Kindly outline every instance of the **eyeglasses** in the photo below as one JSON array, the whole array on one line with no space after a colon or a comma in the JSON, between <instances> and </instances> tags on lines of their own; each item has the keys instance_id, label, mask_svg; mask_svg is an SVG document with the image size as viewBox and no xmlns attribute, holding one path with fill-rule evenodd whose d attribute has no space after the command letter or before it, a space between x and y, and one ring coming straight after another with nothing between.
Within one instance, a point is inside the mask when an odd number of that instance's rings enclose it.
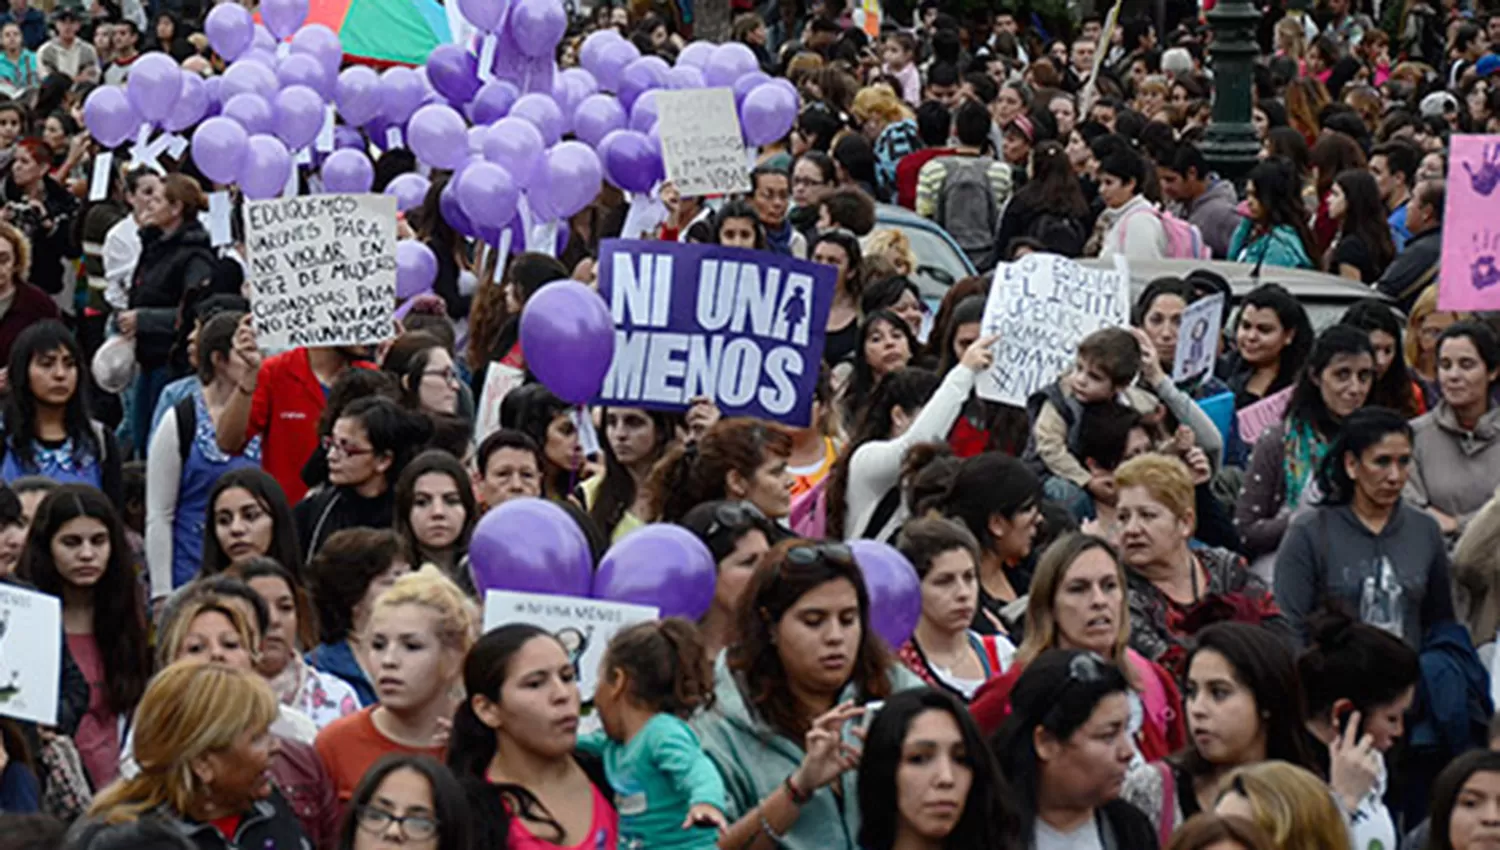
<instances>
[{"instance_id":1,"label":"eyeglasses","mask_svg":"<svg viewBox=\"0 0 1500 850\"><path fill-rule=\"evenodd\" d=\"M458 378L457 372L451 368L445 368L447 369L423 371L421 374L423 378L430 377L436 377L445 382L456 382Z\"/></svg>"},{"instance_id":2,"label":"eyeglasses","mask_svg":"<svg viewBox=\"0 0 1500 850\"><path fill-rule=\"evenodd\" d=\"M796 546L787 551L787 562L797 566L810 566L820 561L840 566L852 566L856 564L852 551L847 545L840 543L820 543L816 544Z\"/></svg>"},{"instance_id":3,"label":"eyeglasses","mask_svg":"<svg viewBox=\"0 0 1500 850\"><path fill-rule=\"evenodd\" d=\"M358 807L358 822L360 827L373 834L385 833L392 823L398 824L400 832L406 840L423 841L434 836L440 823L430 816L416 815L399 816L376 807L367 805Z\"/></svg>"},{"instance_id":4,"label":"eyeglasses","mask_svg":"<svg viewBox=\"0 0 1500 850\"><path fill-rule=\"evenodd\" d=\"M375 450L371 447L360 447L351 445L345 442L335 440L331 437L325 437L321 442L325 451L330 457L336 454L346 457L356 457L364 455L373 454Z\"/></svg>"}]
</instances>

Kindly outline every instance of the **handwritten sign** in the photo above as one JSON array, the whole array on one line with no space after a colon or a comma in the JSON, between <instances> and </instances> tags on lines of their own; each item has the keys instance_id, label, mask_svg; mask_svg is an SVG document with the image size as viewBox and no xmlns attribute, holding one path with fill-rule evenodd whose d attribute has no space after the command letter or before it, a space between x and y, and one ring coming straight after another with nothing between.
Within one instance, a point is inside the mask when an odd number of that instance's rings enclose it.
<instances>
[{"instance_id":1,"label":"handwritten sign","mask_svg":"<svg viewBox=\"0 0 1500 850\"><path fill-rule=\"evenodd\" d=\"M836 274L832 267L765 252L709 245L611 240L602 243L598 268L600 293L610 306L616 332L615 354L599 397L600 403L684 412L698 395L713 399L725 416L753 416L799 427L808 426L825 339L825 326L833 299Z\"/></svg>"},{"instance_id":2,"label":"handwritten sign","mask_svg":"<svg viewBox=\"0 0 1500 850\"><path fill-rule=\"evenodd\" d=\"M1445 311L1500 311L1500 218L1495 214L1500 205L1500 136L1495 135L1453 135L1450 140L1450 158L1442 233L1438 309Z\"/></svg>"},{"instance_id":3,"label":"handwritten sign","mask_svg":"<svg viewBox=\"0 0 1500 850\"><path fill-rule=\"evenodd\" d=\"M732 90L726 88L657 92L658 120L666 174L684 197L746 192L751 188L746 163L746 153Z\"/></svg>"},{"instance_id":4,"label":"handwritten sign","mask_svg":"<svg viewBox=\"0 0 1500 850\"><path fill-rule=\"evenodd\" d=\"M503 401L509 393L522 385L526 379L524 370L495 361L490 363L486 373L477 411L474 437L476 445L501 427L500 414Z\"/></svg>"},{"instance_id":5,"label":"handwritten sign","mask_svg":"<svg viewBox=\"0 0 1500 850\"><path fill-rule=\"evenodd\" d=\"M1192 303L1182 313L1172 375L1173 382L1184 381L1212 369L1216 360L1219 337L1223 314L1224 295L1215 294Z\"/></svg>"},{"instance_id":6,"label":"handwritten sign","mask_svg":"<svg viewBox=\"0 0 1500 850\"><path fill-rule=\"evenodd\" d=\"M1240 410L1237 414L1237 421L1240 437L1246 444L1253 445L1266 429L1281 422L1284 418L1294 387L1289 387Z\"/></svg>"},{"instance_id":7,"label":"handwritten sign","mask_svg":"<svg viewBox=\"0 0 1500 850\"><path fill-rule=\"evenodd\" d=\"M598 682L599 668L609 641L621 630L637 623L659 619L659 610L655 607L578 597L490 590L485 595L483 624L486 632L505 624L524 623L544 629L556 636L568 653L577 671L580 690L584 703L590 702Z\"/></svg>"},{"instance_id":8,"label":"handwritten sign","mask_svg":"<svg viewBox=\"0 0 1500 850\"><path fill-rule=\"evenodd\" d=\"M63 635L59 598L50 595L9 585L0 585L0 715L50 726L57 725L58 693Z\"/></svg>"},{"instance_id":9,"label":"handwritten sign","mask_svg":"<svg viewBox=\"0 0 1500 850\"><path fill-rule=\"evenodd\" d=\"M1078 345L1085 336L1104 327L1125 327L1130 303L1128 266L1123 256L1116 256L1114 268L1090 269L1066 258L1051 254L1031 254L1015 262L997 266L982 322L983 335L999 335L993 368L977 376L976 391L982 399L1023 407L1029 397L1072 369Z\"/></svg>"},{"instance_id":10,"label":"handwritten sign","mask_svg":"<svg viewBox=\"0 0 1500 850\"><path fill-rule=\"evenodd\" d=\"M305 346L363 345L381 342L393 335L396 273L396 207L393 195L328 194L246 202L244 216L249 288L256 333L263 347L276 350Z\"/></svg>"}]
</instances>

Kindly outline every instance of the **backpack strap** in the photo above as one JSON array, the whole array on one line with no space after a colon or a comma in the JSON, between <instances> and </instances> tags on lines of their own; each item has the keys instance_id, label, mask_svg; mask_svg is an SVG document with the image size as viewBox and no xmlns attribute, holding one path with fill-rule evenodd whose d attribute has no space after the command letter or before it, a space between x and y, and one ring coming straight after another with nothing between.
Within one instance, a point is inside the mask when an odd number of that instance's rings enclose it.
<instances>
[{"instance_id":1,"label":"backpack strap","mask_svg":"<svg viewBox=\"0 0 1500 850\"><path fill-rule=\"evenodd\" d=\"M1128 223L1131 217L1142 212L1150 212L1160 221L1160 213L1153 205L1145 204L1128 211L1123 215L1117 223L1118 237L1118 243L1117 250L1122 253L1127 241Z\"/></svg>"},{"instance_id":2,"label":"backpack strap","mask_svg":"<svg viewBox=\"0 0 1500 850\"><path fill-rule=\"evenodd\" d=\"M186 465L190 455L192 444L196 435L196 403L194 398L191 394L177 401L173 408L176 426L178 442L178 452L182 464Z\"/></svg>"},{"instance_id":3,"label":"backpack strap","mask_svg":"<svg viewBox=\"0 0 1500 850\"><path fill-rule=\"evenodd\" d=\"M1174 806L1176 794L1175 775L1170 764L1164 761L1159 761L1153 765L1162 778L1162 799L1158 825L1158 838L1160 847L1167 847L1174 829Z\"/></svg>"},{"instance_id":4,"label":"backpack strap","mask_svg":"<svg viewBox=\"0 0 1500 850\"><path fill-rule=\"evenodd\" d=\"M987 678L1001 675L1003 666L998 649L998 644L994 635L980 635L979 639L987 664Z\"/></svg>"},{"instance_id":5,"label":"backpack strap","mask_svg":"<svg viewBox=\"0 0 1500 850\"><path fill-rule=\"evenodd\" d=\"M894 515L901 503L901 491L899 486L893 486L886 493L878 504L869 521L859 535L860 539L874 539Z\"/></svg>"}]
</instances>

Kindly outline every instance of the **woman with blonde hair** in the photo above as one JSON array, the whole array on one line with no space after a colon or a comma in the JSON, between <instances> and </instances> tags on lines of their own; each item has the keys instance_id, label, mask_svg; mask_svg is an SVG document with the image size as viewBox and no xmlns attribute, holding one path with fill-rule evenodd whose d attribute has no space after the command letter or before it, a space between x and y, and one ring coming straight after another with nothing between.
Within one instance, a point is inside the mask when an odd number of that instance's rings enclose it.
<instances>
[{"instance_id":1,"label":"woman with blonde hair","mask_svg":"<svg viewBox=\"0 0 1500 850\"><path fill-rule=\"evenodd\" d=\"M1112 662L1122 671L1132 688L1132 700L1143 708L1141 728L1133 730L1137 751L1148 761L1160 760L1187 745L1182 722L1182 698L1173 679L1164 668L1130 649L1130 620L1125 591L1126 573L1115 548L1102 538L1084 534L1070 534L1058 539L1045 550L1032 577L1027 605L1024 637L1007 671L978 690L969 709L986 735L996 731L1010 712L1009 693L1025 667L1048 649L1086 649Z\"/></svg>"},{"instance_id":2,"label":"woman with blonde hair","mask_svg":"<svg viewBox=\"0 0 1500 850\"><path fill-rule=\"evenodd\" d=\"M1438 285L1434 282L1426 287L1414 302L1408 317L1404 348L1406 361L1422 390L1426 407L1432 410L1442 398L1437 378L1437 355L1438 343L1444 331L1453 325L1473 318L1473 313L1442 311L1438 310Z\"/></svg>"},{"instance_id":3,"label":"woman with blonde hair","mask_svg":"<svg viewBox=\"0 0 1500 850\"><path fill-rule=\"evenodd\" d=\"M908 105L889 87L876 85L863 88L855 95L851 110L856 127L871 142L876 158L877 189L881 200L890 200L895 195L895 172L897 163L902 157L923 147L918 132L914 114Z\"/></svg>"},{"instance_id":4,"label":"woman with blonde hair","mask_svg":"<svg viewBox=\"0 0 1500 850\"><path fill-rule=\"evenodd\" d=\"M1288 16L1278 21L1274 29L1275 55L1278 57L1285 56L1296 60L1299 65L1299 73L1305 69L1306 33L1300 18Z\"/></svg>"},{"instance_id":5,"label":"woman with blonde hair","mask_svg":"<svg viewBox=\"0 0 1500 850\"><path fill-rule=\"evenodd\" d=\"M1347 826L1330 789L1323 781L1309 771L1286 762L1273 760L1237 769L1228 776L1215 810L1220 816L1237 816L1249 819L1269 834L1277 850L1346 850L1351 846Z\"/></svg>"},{"instance_id":6,"label":"woman with blonde hair","mask_svg":"<svg viewBox=\"0 0 1500 850\"><path fill-rule=\"evenodd\" d=\"M367 770L383 756L393 753L426 754L443 761L453 712L462 698L460 684L464 657L476 639L476 615L463 591L437 568L430 565L402 577L376 599L368 624L364 663L375 683L379 703L328 724L314 742L333 782L339 801L347 801Z\"/></svg>"},{"instance_id":7,"label":"woman with blonde hair","mask_svg":"<svg viewBox=\"0 0 1500 850\"><path fill-rule=\"evenodd\" d=\"M892 262L898 275L909 276L915 272L918 266L918 259L905 232L897 228L882 228L874 231L861 240L864 256L867 260L877 256L884 256Z\"/></svg>"},{"instance_id":8,"label":"woman with blonde hair","mask_svg":"<svg viewBox=\"0 0 1500 850\"><path fill-rule=\"evenodd\" d=\"M177 663L159 673L147 687L136 715L136 750L141 772L113 783L96 795L87 819L113 825L137 821L148 815L166 822L200 847L303 847L309 842L288 804L276 789L268 770L279 745L269 730L277 712L277 702L268 685L254 673L220 664Z\"/></svg>"},{"instance_id":9,"label":"woman with blonde hair","mask_svg":"<svg viewBox=\"0 0 1500 850\"><path fill-rule=\"evenodd\" d=\"M1165 850L1277 850L1270 838L1260 826L1246 818L1220 815L1212 813L1201 813L1190 818L1175 831Z\"/></svg>"}]
</instances>

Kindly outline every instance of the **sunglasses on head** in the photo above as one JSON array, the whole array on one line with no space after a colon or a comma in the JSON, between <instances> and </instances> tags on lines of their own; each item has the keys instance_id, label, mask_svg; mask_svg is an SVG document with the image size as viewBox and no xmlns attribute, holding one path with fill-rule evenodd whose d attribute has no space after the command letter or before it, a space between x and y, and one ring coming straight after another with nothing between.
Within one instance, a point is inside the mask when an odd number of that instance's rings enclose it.
<instances>
[{"instance_id":1,"label":"sunglasses on head","mask_svg":"<svg viewBox=\"0 0 1500 850\"><path fill-rule=\"evenodd\" d=\"M851 549L843 543L819 543L794 546L788 550L786 558L789 563L798 566L809 566L821 562L842 566L852 566L856 563Z\"/></svg>"},{"instance_id":2,"label":"sunglasses on head","mask_svg":"<svg viewBox=\"0 0 1500 850\"><path fill-rule=\"evenodd\" d=\"M761 526L768 521L764 514L750 502L724 502L714 509L712 520L704 535L707 539L713 539L726 532L738 534L752 528Z\"/></svg>"}]
</instances>

